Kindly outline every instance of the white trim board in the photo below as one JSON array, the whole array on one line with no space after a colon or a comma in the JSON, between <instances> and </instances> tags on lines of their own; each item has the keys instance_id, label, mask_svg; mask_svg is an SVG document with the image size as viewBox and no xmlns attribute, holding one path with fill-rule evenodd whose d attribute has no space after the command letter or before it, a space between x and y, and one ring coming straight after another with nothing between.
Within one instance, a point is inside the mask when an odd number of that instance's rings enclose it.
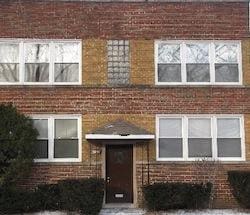
<instances>
[{"instance_id":1,"label":"white trim board","mask_svg":"<svg viewBox=\"0 0 250 215\"><path fill-rule=\"evenodd\" d=\"M86 134L85 137L87 139L99 139L97 140L106 139L112 139L119 140L119 139L123 140L127 140L142 139L146 139L150 140L155 138L155 135L125 135L127 136L119 135L102 134Z\"/></svg>"}]
</instances>

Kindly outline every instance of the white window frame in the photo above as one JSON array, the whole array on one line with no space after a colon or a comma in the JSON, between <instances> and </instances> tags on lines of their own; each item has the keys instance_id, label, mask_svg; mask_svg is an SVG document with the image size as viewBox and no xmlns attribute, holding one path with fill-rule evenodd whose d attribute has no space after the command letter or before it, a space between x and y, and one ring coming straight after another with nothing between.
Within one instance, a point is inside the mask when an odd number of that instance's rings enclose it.
<instances>
[{"instance_id":1,"label":"white window frame","mask_svg":"<svg viewBox=\"0 0 250 215\"><path fill-rule=\"evenodd\" d=\"M245 152L245 142L244 121L244 116L242 115L227 115L229 114L214 115L200 114L194 115L172 114L168 115L164 114L159 114L157 115L156 116L156 160L159 161L196 161L202 159L210 160L229 161L245 161L246 157ZM192 158L188 157L188 119L190 118L210 118L211 120L211 125L212 147L212 157L198 157ZM165 119L163 118L168 119L174 118L178 118L182 119L182 129L183 151L183 157L181 158L167 158L159 157L159 141L160 137L159 132L160 131L159 126L160 119ZM240 119L240 128L241 148L241 157L218 157L217 154L217 119L221 118Z\"/></svg>"},{"instance_id":2,"label":"white window frame","mask_svg":"<svg viewBox=\"0 0 250 215\"><path fill-rule=\"evenodd\" d=\"M0 43L13 44L19 44L19 81L17 82L0 82L0 85L81 85L82 83L82 41L77 39L72 40L72 39L55 40L37 39L0 39ZM78 58L79 66L79 78L78 82L55 82L54 79L54 68L55 60L54 62L55 53L54 44L56 43L78 43L79 59ZM49 81L47 82L27 82L24 80L25 74L25 43L35 44L39 43L44 44L49 44Z\"/></svg>"},{"instance_id":3,"label":"white window frame","mask_svg":"<svg viewBox=\"0 0 250 215\"><path fill-rule=\"evenodd\" d=\"M229 40L231 41L223 40L212 41L206 40L156 40L154 44L154 49L155 77L155 85L159 85L163 86L170 85L242 85L242 54L241 41L237 40ZM209 58L210 78L210 82L187 82L186 75L187 75L186 70L186 44L208 44L209 46ZM237 44L238 46L237 52L238 66L239 78L239 82L215 82L215 44ZM159 82L158 77L158 46L160 43L171 44L180 44L181 76L181 82Z\"/></svg>"},{"instance_id":4,"label":"white window frame","mask_svg":"<svg viewBox=\"0 0 250 215\"><path fill-rule=\"evenodd\" d=\"M47 119L48 121L48 159L34 159L34 162L80 162L82 161L82 116L80 115L32 115L31 118L34 119ZM78 158L54 158L54 145L55 129L54 131L55 126L54 126L56 118L57 119L75 119L77 120L78 132L78 138L79 142L78 147Z\"/></svg>"}]
</instances>

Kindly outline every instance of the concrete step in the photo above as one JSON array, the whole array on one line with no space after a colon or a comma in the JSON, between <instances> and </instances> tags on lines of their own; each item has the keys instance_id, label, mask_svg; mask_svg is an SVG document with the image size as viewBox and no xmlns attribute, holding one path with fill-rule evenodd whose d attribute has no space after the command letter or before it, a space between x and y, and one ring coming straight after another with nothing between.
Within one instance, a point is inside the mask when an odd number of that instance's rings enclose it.
<instances>
[{"instance_id":1,"label":"concrete step","mask_svg":"<svg viewBox=\"0 0 250 215\"><path fill-rule=\"evenodd\" d=\"M102 209L99 215L143 215L147 213L143 210L135 208L106 208Z\"/></svg>"}]
</instances>

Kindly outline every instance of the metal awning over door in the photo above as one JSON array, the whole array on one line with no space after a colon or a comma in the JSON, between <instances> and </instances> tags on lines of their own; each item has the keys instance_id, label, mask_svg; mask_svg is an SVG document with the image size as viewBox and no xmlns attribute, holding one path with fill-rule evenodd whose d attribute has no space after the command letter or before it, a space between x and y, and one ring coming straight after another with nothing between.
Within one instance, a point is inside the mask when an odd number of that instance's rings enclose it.
<instances>
[{"instance_id":1,"label":"metal awning over door","mask_svg":"<svg viewBox=\"0 0 250 215\"><path fill-rule=\"evenodd\" d=\"M155 135L152 134L146 130L135 125L131 123L122 120L118 120L113 122L105 125L96 129L90 133L85 135L85 138L89 140L151 140L155 138Z\"/></svg>"}]
</instances>

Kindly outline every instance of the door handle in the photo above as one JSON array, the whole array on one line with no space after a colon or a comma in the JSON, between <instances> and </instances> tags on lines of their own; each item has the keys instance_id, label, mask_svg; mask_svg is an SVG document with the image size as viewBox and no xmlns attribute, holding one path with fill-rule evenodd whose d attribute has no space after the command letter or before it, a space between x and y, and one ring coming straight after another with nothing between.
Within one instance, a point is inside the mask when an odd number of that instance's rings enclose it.
<instances>
[{"instance_id":1,"label":"door handle","mask_svg":"<svg viewBox=\"0 0 250 215\"><path fill-rule=\"evenodd\" d=\"M106 180L107 183L110 183L110 179L111 181L110 177L107 177Z\"/></svg>"}]
</instances>

